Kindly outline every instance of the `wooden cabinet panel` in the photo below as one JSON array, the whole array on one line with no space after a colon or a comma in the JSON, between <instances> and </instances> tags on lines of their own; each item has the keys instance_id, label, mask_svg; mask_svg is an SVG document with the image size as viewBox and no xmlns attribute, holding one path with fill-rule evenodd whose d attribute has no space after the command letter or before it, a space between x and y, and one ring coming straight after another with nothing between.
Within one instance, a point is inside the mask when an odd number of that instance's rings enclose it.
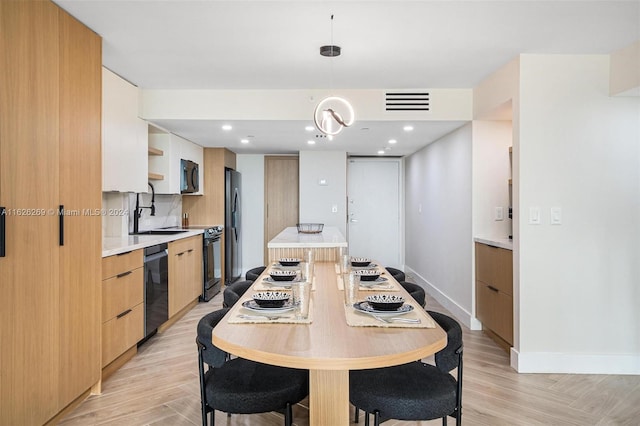
<instances>
[{"instance_id":1,"label":"wooden cabinet panel","mask_svg":"<svg viewBox=\"0 0 640 426\"><path fill-rule=\"evenodd\" d=\"M169 316L170 318L176 314L201 294L202 278L202 236L196 236L179 240L169 243L168 247L169 251Z\"/></svg>"},{"instance_id":2,"label":"wooden cabinet panel","mask_svg":"<svg viewBox=\"0 0 640 426\"><path fill-rule=\"evenodd\" d=\"M59 316L60 309L58 219L53 211L58 209L58 178L59 44L58 8L51 2L0 1L0 206L6 207L6 256L0 259L0 276L2 291L0 299L0 425L42 424L58 412L59 368L60 363ZM28 212L44 212L29 216Z\"/></svg>"},{"instance_id":3,"label":"wooden cabinet panel","mask_svg":"<svg viewBox=\"0 0 640 426\"><path fill-rule=\"evenodd\" d=\"M117 275L143 266L143 249L133 251L111 256L106 257L102 259L102 278L103 280Z\"/></svg>"},{"instance_id":4,"label":"wooden cabinet panel","mask_svg":"<svg viewBox=\"0 0 640 426\"><path fill-rule=\"evenodd\" d=\"M288 227L294 226L298 223L299 203L298 191L299 185L299 158L295 156L280 157L274 156L265 156L265 222L264 259L267 263L269 259L267 244L278 234Z\"/></svg>"},{"instance_id":5,"label":"wooden cabinet panel","mask_svg":"<svg viewBox=\"0 0 640 426\"><path fill-rule=\"evenodd\" d=\"M132 271L129 271L103 281L102 284L102 316L103 322L112 318L132 307L142 303L144 299L144 268L138 268Z\"/></svg>"},{"instance_id":6,"label":"wooden cabinet panel","mask_svg":"<svg viewBox=\"0 0 640 426\"><path fill-rule=\"evenodd\" d=\"M513 281L512 251L479 243L476 243L476 316L483 323L483 328L488 329L509 345L513 345L513 299L512 295Z\"/></svg>"},{"instance_id":7,"label":"wooden cabinet panel","mask_svg":"<svg viewBox=\"0 0 640 426\"><path fill-rule=\"evenodd\" d=\"M130 311L119 317L114 318L106 322L102 326L102 367L107 365L121 354L133 346L144 337L144 304L140 303L134 307Z\"/></svg>"},{"instance_id":8,"label":"wooden cabinet panel","mask_svg":"<svg viewBox=\"0 0 640 426\"><path fill-rule=\"evenodd\" d=\"M65 210L64 225L64 243L61 248L60 287L60 345L61 355L59 372L60 382L60 405L65 406L100 380L100 317L97 313L100 306L100 276L97 272L101 266L101 216L82 213L87 209L95 211L101 208L101 127L100 122L101 100L101 38L61 9L60 12L60 92L59 199Z\"/></svg>"}]
</instances>

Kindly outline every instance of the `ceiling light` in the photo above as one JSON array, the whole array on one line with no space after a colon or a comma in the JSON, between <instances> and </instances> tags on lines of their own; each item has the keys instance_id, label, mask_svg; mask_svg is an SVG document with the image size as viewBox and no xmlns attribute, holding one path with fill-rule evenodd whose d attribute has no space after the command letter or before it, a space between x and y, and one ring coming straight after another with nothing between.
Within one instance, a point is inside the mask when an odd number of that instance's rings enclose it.
<instances>
[{"instance_id":1,"label":"ceiling light","mask_svg":"<svg viewBox=\"0 0 640 426\"><path fill-rule=\"evenodd\" d=\"M385 154L385 151L384 150L380 150L377 152L380 156L381 155Z\"/></svg>"},{"instance_id":2,"label":"ceiling light","mask_svg":"<svg viewBox=\"0 0 640 426\"><path fill-rule=\"evenodd\" d=\"M311 132L309 131L313 131L316 129L312 126L307 126L306 125L305 130Z\"/></svg>"},{"instance_id":3,"label":"ceiling light","mask_svg":"<svg viewBox=\"0 0 640 426\"><path fill-rule=\"evenodd\" d=\"M228 131L232 130L232 126L228 124L226 124L222 126L222 130L227 131Z\"/></svg>"},{"instance_id":4,"label":"ceiling light","mask_svg":"<svg viewBox=\"0 0 640 426\"><path fill-rule=\"evenodd\" d=\"M390 144L396 144L397 142L397 140L393 139L391 139L387 142Z\"/></svg>"},{"instance_id":5,"label":"ceiling light","mask_svg":"<svg viewBox=\"0 0 640 426\"><path fill-rule=\"evenodd\" d=\"M411 131L415 128L414 127L410 125L407 125L403 127L403 130L407 132Z\"/></svg>"},{"instance_id":6,"label":"ceiling light","mask_svg":"<svg viewBox=\"0 0 640 426\"><path fill-rule=\"evenodd\" d=\"M314 145L315 143L315 141L313 140L309 140L306 142L310 145Z\"/></svg>"},{"instance_id":7,"label":"ceiling light","mask_svg":"<svg viewBox=\"0 0 640 426\"><path fill-rule=\"evenodd\" d=\"M241 139L241 143L244 144L250 143L249 142L249 140L247 139Z\"/></svg>"},{"instance_id":8,"label":"ceiling light","mask_svg":"<svg viewBox=\"0 0 640 426\"><path fill-rule=\"evenodd\" d=\"M314 124L319 131L328 136L332 136L340 133L343 128L352 125L355 119L354 109L346 99L335 96L329 96L319 102L314 111ZM333 21L334 15L331 15L331 44L320 47L320 55L332 58L340 55L341 51L340 47L333 44ZM331 83L333 80L333 65L331 68Z\"/></svg>"}]
</instances>

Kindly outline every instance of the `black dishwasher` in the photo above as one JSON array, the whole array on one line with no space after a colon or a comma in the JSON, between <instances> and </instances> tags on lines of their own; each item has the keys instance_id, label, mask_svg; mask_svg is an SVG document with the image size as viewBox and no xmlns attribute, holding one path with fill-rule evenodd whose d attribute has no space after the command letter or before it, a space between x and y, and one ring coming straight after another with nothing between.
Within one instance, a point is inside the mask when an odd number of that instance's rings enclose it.
<instances>
[{"instance_id":1,"label":"black dishwasher","mask_svg":"<svg viewBox=\"0 0 640 426\"><path fill-rule=\"evenodd\" d=\"M159 326L168 320L168 247L166 243L148 247L144 249L145 289L144 288L145 318L145 327L144 332L146 340L150 335L154 334Z\"/></svg>"}]
</instances>

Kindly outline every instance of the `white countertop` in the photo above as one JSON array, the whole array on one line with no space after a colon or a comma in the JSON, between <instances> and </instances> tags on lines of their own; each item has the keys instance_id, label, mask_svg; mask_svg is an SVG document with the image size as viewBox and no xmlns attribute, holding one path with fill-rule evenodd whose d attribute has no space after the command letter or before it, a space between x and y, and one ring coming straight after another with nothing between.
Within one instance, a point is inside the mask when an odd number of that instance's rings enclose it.
<instances>
[{"instance_id":1,"label":"white countertop","mask_svg":"<svg viewBox=\"0 0 640 426\"><path fill-rule=\"evenodd\" d=\"M201 234L203 233L203 229L190 229L181 233L169 235L126 235L118 237L102 237L102 257L105 257L152 246L158 244L165 243Z\"/></svg>"},{"instance_id":2,"label":"white countertop","mask_svg":"<svg viewBox=\"0 0 640 426\"><path fill-rule=\"evenodd\" d=\"M474 240L476 242L488 245L505 249L509 250L513 250L513 242L511 239L507 238L483 237L475 237Z\"/></svg>"},{"instance_id":3,"label":"white countertop","mask_svg":"<svg viewBox=\"0 0 640 426\"><path fill-rule=\"evenodd\" d=\"M340 231L335 227L329 227L325 226L322 233L314 234L310 234L298 233L297 227L289 227L285 229L268 242L268 248L310 248L333 247L347 247L348 245L346 240Z\"/></svg>"}]
</instances>

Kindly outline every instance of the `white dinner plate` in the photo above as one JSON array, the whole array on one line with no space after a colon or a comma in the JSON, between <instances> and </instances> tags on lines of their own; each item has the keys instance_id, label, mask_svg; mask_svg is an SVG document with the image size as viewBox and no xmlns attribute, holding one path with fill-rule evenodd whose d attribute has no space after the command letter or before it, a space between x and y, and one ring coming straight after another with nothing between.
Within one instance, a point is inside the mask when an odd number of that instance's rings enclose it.
<instances>
[{"instance_id":1,"label":"white dinner plate","mask_svg":"<svg viewBox=\"0 0 640 426\"><path fill-rule=\"evenodd\" d=\"M291 287L292 283L300 282L302 280L296 279L288 281L278 281L274 280L270 277L264 277L263 282L271 285L276 286L287 288Z\"/></svg>"},{"instance_id":2,"label":"white dinner plate","mask_svg":"<svg viewBox=\"0 0 640 426\"><path fill-rule=\"evenodd\" d=\"M373 269L378 268L378 265L374 263L370 263L369 265L365 266L352 266L352 269Z\"/></svg>"},{"instance_id":3,"label":"white dinner plate","mask_svg":"<svg viewBox=\"0 0 640 426\"><path fill-rule=\"evenodd\" d=\"M388 311L378 310L374 309L367 301L361 301L363 302L358 302L353 305L354 309L360 312L372 315L383 317L391 317L406 314L414 310L413 306L405 303L397 309Z\"/></svg>"},{"instance_id":4,"label":"white dinner plate","mask_svg":"<svg viewBox=\"0 0 640 426\"><path fill-rule=\"evenodd\" d=\"M287 301L282 307L278 308L268 308L259 306L254 300L248 300L242 303L242 305L245 308L253 312L267 315L283 313L291 311L295 308L291 300Z\"/></svg>"}]
</instances>

